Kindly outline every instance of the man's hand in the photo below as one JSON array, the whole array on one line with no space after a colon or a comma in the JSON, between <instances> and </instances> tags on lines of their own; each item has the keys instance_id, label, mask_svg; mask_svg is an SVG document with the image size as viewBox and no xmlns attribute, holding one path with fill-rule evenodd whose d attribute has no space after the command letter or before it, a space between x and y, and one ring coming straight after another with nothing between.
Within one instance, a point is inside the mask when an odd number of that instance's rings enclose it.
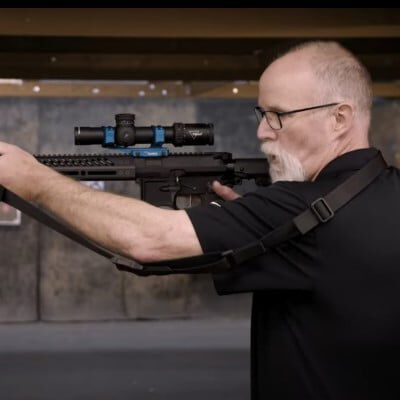
<instances>
[{"instance_id":1,"label":"man's hand","mask_svg":"<svg viewBox=\"0 0 400 400\"><path fill-rule=\"evenodd\" d=\"M215 193L224 200L234 200L242 196L239 195L239 194L234 191L229 187L225 185L223 185L217 181L212 182L212 188Z\"/></svg>"},{"instance_id":2,"label":"man's hand","mask_svg":"<svg viewBox=\"0 0 400 400\"><path fill-rule=\"evenodd\" d=\"M37 183L42 171L47 168L41 164L30 154L18 147L4 142L0 142L0 185L1 185L25 199L29 201L34 201L36 196L35 190L38 186Z\"/></svg>"}]
</instances>

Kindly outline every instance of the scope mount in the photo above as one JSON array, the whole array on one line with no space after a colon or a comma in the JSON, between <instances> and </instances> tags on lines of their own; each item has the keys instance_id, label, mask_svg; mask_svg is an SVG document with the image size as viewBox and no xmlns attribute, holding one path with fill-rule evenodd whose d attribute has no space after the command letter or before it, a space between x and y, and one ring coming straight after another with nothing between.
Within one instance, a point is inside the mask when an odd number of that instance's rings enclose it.
<instances>
[{"instance_id":1,"label":"scope mount","mask_svg":"<svg viewBox=\"0 0 400 400\"><path fill-rule=\"evenodd\" d=\"M115 128L110 126L104 127L104 139L102 147L108 148L112 148L116 150L129 155L133 157L154 157L169 156L169 149L163 146L165 143L165 129L161 126L151 126L153 133L153 142L150 147L144 148L129 148L121 146L115 144Z\"/></svg>"}]
</instances>

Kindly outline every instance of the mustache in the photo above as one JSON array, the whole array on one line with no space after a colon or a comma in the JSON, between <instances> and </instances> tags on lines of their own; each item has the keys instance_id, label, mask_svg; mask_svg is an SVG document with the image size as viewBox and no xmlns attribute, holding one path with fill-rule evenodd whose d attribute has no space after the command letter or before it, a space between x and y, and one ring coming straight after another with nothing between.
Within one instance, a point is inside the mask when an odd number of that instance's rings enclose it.
<instances>
[{"instance_id":1,"label":"mustache","mask_svg":"<svg viewBox=\"0 0 400 400\"><path fill-rule=\"evenodd\" d=\"M276 143L266 142L265 142L260 145L260 149L267 157L269 161L270 157L272 159L281 155L282 153L281 149L279 147Z\"/></svg>"}]
</instances>

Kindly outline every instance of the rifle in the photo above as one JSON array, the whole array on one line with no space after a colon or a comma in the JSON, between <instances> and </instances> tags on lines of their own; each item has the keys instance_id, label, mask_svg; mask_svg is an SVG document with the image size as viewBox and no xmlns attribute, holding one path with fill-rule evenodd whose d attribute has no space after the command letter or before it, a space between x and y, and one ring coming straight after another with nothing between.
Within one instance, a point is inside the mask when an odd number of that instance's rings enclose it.
<instances>
[{"instance_id":1,"label":"rifle","mask_svg":"<svg viewBox=\"0 0 400 400\"><path fill-rule=\"evenodd\" d=\"M257 185L265 186L270 183L266 159L233 159L232 154L227 152L170 154L164 144L171 143L176 146L213 144L213 124L190 124L176 123L169 127L158 126L142 127L135 127L135 114L117 114L115 127L75 127L75 145L100 144L106 149L115 148L119 153L113 154L35 155L37 160L61 173L79 180L134 180L141 184L141 199L158 206L168 206L178 209L206 203L219 199L211 189L211 183L217 179L223 184L231 186L239 184L244 180L254 179ZM111 260L120 270L132 272L140 276L180 273L205 273L214 271L213 263L206 266L200 265L191 265L191 260L184 259L183 265L170 266L160 262L152 265L140 265L133 261L112 252L84 237L68 225L50 214L0 186L0 200L5 202L73 240ZM151 143L149 148L128 148L135 144ZM215 253L206 259L214 262ZM189 200L185 205L180 199ZM193 256L193 264L197 262Z\"/></svg>"},{"instance_id":2,"label":"rifle","mask_svg":"<svg viewBox=\"0 0 400 400\"><path fill-rule=\"evenodd\" d=\"M164 143L172 143L175 147L193 145L213 145L213 124L191 124L175 123L171 126L135 127L135 114L116 114L116 127L74 127L75 145L101 144L102 148L118 150L116 154L77 154L35 155L37 160L61 173L82 181L134 180L140 184L141 199L154 205L179 209L207 204L218 199L210 185L215 179L228 186L240 185L243 180L254 180L257 185L264 186L270 184L267 162L264 158L247 158L233 159L231 152L171 153ZM150 148L128 148L131 146L150 142Z\"/></svg>"}]
</instances>

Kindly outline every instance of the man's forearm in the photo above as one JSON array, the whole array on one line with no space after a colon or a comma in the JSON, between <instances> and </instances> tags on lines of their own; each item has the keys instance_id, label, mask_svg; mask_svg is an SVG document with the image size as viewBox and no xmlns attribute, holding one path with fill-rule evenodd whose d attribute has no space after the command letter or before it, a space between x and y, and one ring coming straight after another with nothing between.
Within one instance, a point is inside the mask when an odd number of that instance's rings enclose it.
<instances>
[{"instance_id":1,"label":"man's forearm","mask_svg":"<svg viewBox=\"0 0 400 400\"><path fill-rule=\"evenodd\" d=\"M168 245L166 235L174 235L176 218L188 218L184 211L165 210L155 207L140 200L100 191L89 188L48 168L41 169L36 183L37 187L34 200L41 206L47 209L85 235L99 244L119 254L141 261L153 261L169 258L177 258L192 254L191 250L185 255L185 249L174 248ZM196 252L200 253L200 246Z\"/></svg>"},{"instance_id":2,"label":"man's forearm","mask_svg":"<svg viewBox=\"0 0 400 400\"><path fill-rule=\"evenodd\" d=\"M89 238L104 247L117 253L141 262L147 262L200 255L202 251L199 241L187 213L182 210L167 210L156 207L139 200L99 191L87 187L39 163L33 156L16 146L0 141L0 184L26 200L35 202L52 213Z\"/></svg>"}]
</instances>

